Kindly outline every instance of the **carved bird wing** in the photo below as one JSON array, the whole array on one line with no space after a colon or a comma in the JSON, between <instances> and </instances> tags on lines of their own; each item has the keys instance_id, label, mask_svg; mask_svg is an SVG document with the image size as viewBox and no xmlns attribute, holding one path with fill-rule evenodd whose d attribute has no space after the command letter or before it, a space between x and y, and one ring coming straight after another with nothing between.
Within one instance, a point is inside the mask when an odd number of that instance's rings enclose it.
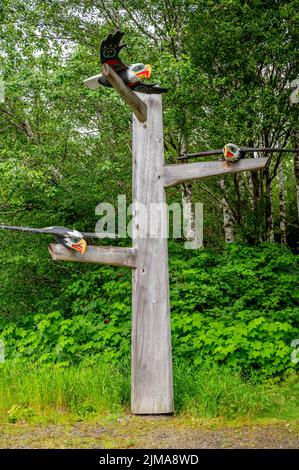
<instances>
[{"instance_id":1,"label":"carved bird wing","mask_svg":"<svg viewBox=\"0 0 299 470\"><path fill-rule=\"evenodd\" d=\"M137 81L137 82L130 86L129 84L129 86L133 91L142 93L147 94L160 94L164 93L168 91L168 88L164 88L159 86L160 85L152 84L146 84L139 81Z\"/></svg>"},{"instance_id":2,"label":"carved bird wing","mask_svg":"<svg viewBox=\"0 0 299 470\"><path fill-rule=\"evenodd\" d=\"M27 227L17 226L13 226L0 224L0 229L17 231L41 234L51 234L55 236L66 237L83 238L82 233L72 229L69 229L65 227L56 226L52 227L38 228Z\"/></svg>"},{"instance_id":3,"label":"carved bird wing","mask_svg":"<svg viewBox=\"0 0 299 470\"><path fill-rule=\"evenodd\" d=\"M102 64L106 63L113 68L116 72L128 69L128 66L122 62L119 56L120 51L125 47L125 44L120 44L122 38L125 33L118 31L114 34L109 34L102 42L100 48L100 55Z\"/></svg>"},{"instance_id":4,"label":"carved bird wing","mask_svg":"<svg viewBox=\"0 0 299 470\"><path fill-rule=\"evenodd\" d=\"M7 230L15 231L32 233L41 234L50 234L54 236L62 237L83 238L102 238L101 235L94 232L83 232L58 226L52 227L41 228L37 228L17 226L12 226L8 225L0 224L0 229Z\"/></svg>"}]
</instances>

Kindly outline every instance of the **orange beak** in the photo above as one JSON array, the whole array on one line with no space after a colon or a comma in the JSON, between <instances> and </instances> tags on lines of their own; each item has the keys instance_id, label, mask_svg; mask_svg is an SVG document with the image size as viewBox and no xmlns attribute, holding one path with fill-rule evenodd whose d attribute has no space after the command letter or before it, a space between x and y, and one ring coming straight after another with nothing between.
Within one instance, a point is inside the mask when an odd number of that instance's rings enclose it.
<instances>
[{"instance_id":1,"label":"orange beak","mask_svg":"<svg viewBox=\"0 0 299 470\"><path fill-rule=\"evenodd\" d=\"M78 242L79 243L73 244L72 243L71 248L79 252L80 252L83 256L86 251L87 247L87 244L85 240L83 239Z\"/></svg>"},{"instance_id":2,"label":"orange beak","mask_svg":"<svg viewBox=\"0 0 299 470\"><path fill-rule=\"evenodd\" d=\"M136 76L141 79L148 79L150 78L152 69L150 64L146 64L144 70L143 70L140 72L136 73Z\"/></svg>"}]
</instances>

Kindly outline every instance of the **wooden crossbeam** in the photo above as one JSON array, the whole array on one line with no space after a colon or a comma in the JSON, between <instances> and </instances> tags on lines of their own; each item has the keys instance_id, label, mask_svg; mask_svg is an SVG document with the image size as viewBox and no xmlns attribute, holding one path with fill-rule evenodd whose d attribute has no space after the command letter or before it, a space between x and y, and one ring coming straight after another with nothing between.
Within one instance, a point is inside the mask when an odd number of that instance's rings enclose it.
<instances>
[{"instance_id":1,"label":"wooden crossbeam","mask_svg":"<svg viewBox=\"0 0 299 470\"><path fill-rule=\"evenodd\" d=\"M118 247L110 246L106 247L94 246L88 246L84 255L66 248L60 244L50 244L48 248L52 258L55 261L66 261L112 265L116 266L132 268L136 267L136 251L134 248Z\"/></svg>"},{"instance_id":2,"label":"wooden crossbeam","mask_svg":"<svg viewBox=\"0 0 299 470\"><path fill-rule=\"evenodd\" d=\"M168 165L163 167L163 174L164 186L167 187L172 186L185 181L199 179L208 177L241 172L247 170L260 170L264 168L269 158L252 158L250 159L246 159L235 162L218 161L202 162Z\"/></svg>"},{"instance_id":3,"label":"wooden crossbeam","mask_svg":"<svg viewBox=\"0 0 299 470\"><path fill-rule=\"evenodd\" d=\"M126 86L123 81L106 62L103 66L103 74L107 79L110 84L117 90L122 98L131 108L133 112L137 118L140 122L145 122L147 119L147 107L145 103L138 97L136 93L135 93Z\"/></svg>"}]
</instances>

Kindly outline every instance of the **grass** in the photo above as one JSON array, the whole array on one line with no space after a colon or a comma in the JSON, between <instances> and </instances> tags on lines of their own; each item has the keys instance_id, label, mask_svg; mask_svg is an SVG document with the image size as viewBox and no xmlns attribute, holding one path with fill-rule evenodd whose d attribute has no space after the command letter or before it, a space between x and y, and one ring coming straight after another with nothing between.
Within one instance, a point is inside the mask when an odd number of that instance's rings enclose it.
<instances>
[{"instance_id":1,"label":"grass","mask_svg":"<svg viewBox=\"0 0 299 470\"><path fill-rule=\"evenodd\" d=\"M244 380L238 371L234 371L226 367L215 367L198 370L192 367L188 368L184 365L175 368L175 384L176 406L179 411L197 417L216 418L221 417L229 420L243 418L297 419L299 411L299 383L296 374L291 375L282 382L269 381L261 383L255 378Z\"/></svg>"},{"instance_id":2,"label":"grass","mask_svg":"<svg viewBox=\"0 0 299 470\"><path fill-rule=\"evenodd\" d=\"M95 413L100 415L120 413L129 405L129 380L120 367L116 369L107 365L99 366L88 366L83 363L79 365L65 368L29 365L11 364L6 363L0 369L0 419L7 417L8 422L15 422L20 420L33 421L38 417L48 417L50 421L57 422L57 418L62 418L68 415L72 418L81 419L87 418Z\"/></svg>"},{"instance_id":3,"label":"grass","mask_svg":"<svg viewBox=\"0 0 299 470\"><path fill-rule=\"evenodd\" d=\"M66 368L39 366L33 364L7 363L0 365L0 423L13 423L22 422L43 424L48 423L61 423L79 421L91 421L101 416L101 419L112 420L127 413L130 405L130 387L129 366L112 367L106 364L94 365L83 363ZM284 382L277 384L269 382L261 384L253 380L243 380L239 373L226 368L197 369L186 364L179 364L174 367L175 406L177 415L210 420L221 418L226 420L269 419L294 420L298 414L299 409L298 400L299 385L295 375L289 376Z\"/></svg>"}]
</instances>

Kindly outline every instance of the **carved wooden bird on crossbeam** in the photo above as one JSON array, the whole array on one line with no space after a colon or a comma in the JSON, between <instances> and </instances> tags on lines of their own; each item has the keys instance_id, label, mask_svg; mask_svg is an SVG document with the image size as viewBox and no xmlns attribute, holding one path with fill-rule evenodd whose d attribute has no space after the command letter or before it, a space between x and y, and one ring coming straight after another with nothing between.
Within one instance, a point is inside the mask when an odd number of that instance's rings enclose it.
<instances>
[{"instance_id":1,"label":"carved wooden bird on crossbeam","mask_svg":"<svg viewBox=\"0 0 299 470\"><path fill-rule=\"evenodd\" d=\"M120 44L124 33L118 30L115 34L110 34L102 41L100 49L100 58L102 64L107 64L114 70L127 86L134 91L147 94L160 94L168 91L168 88L163 88L156 84L151 84L143 83L142 80L151 78L151 67L149 64L135 63L129 66L123 63L119 56L120 51L125 47L125 44ZM99 74L85 80L84 82L87 87L93 90L97 89L101 85L107 87L111 87L111 85L103 74Z\"/></svg>"},{"instance_id":2,"label":"carved wooden bird on crossbeam","mask_svg":"<svg viewBox=\"0 0 299 470\"><path fill-rule=\"evenodd\" d=\"M65 247L69 249L75 250L83 255L85 252L87 247L87 243L85 239L83 234L77 230L69 229L65 227L56 226L43 228L39 229L40 228L23 227L4 225L0 224L0 229L17 231L22 232L26 232L40 234L48 234L53 235L56 241L61 244Z\"/></svg>"}]
</instances>

